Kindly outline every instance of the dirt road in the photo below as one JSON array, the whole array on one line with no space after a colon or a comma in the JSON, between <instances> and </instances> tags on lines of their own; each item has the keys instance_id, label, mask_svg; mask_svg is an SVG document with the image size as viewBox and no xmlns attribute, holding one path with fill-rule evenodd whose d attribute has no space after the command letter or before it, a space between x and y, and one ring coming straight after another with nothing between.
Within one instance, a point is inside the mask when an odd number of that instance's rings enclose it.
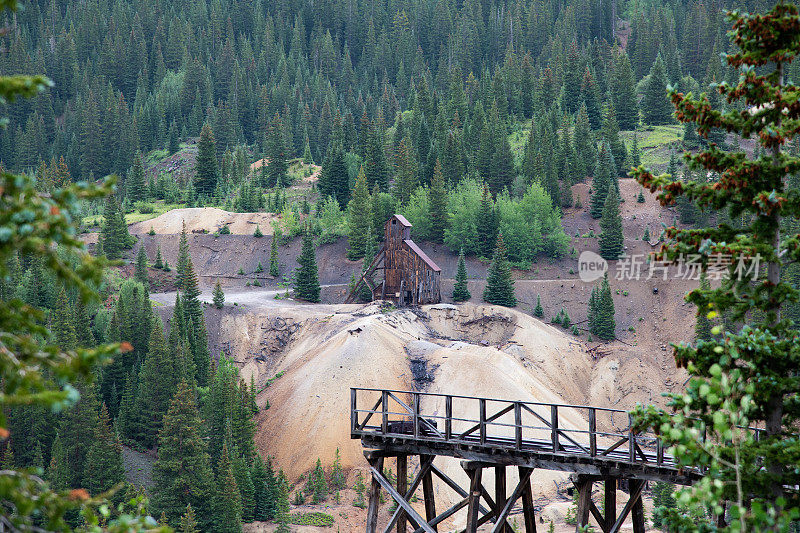
<instances>
[{"instance_id":1,"label":"dirt road","mask_svg":"<svg viewBox=\"0 0 800 533\"><path fill-rule=\"evenodd\" d=\"M289 289L272 289L253 288L249 289L234 289L225 291L225 304L230 305L236 303L238 307L253 307L260 308L267 307L271 308L284 307L291 304L302 305L316 305L284 297ZM151 294L150 299L160 305L169 306L173 305L175 301L176 291ZM199 297L201 302L211 304L213 301L212 288L203 289ZM346 287L348 284L323 284L320 288L333 288Z\"/></svg>"}]
</instances>

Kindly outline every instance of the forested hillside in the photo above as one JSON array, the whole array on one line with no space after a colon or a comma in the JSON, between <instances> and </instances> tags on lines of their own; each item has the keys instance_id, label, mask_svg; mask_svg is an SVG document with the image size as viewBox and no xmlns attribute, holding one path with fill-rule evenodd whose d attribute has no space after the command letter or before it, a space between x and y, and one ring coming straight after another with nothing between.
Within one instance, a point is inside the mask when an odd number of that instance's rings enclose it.
<instances>
[{"instance_id":1,"label":"forested hillside","mask_svg":"<svg viewBox=\"0 0 800 533\"><path fill-rule=\"evenodd\" d=\"M258 152L268 149L270 127L281 130L288 155L302 155L307 145L312 159L321 163L333 142L367 159L367 182L384 185L392 171L374 152L373 134L382 140L387 128L399 127L389 141L396 147L404 137L423 182L429 182L437 156L447 177L456 181L466 170L476 170L496 190L511 184L513 163L501 136L518 119L536 117L538 126L553 132L585 105L591 129L601 127L604 109L613 104L621 129L632 129L638 117L633 87L655 67L662 79L695 90L731 75L718 56L729 47L723 20L724 2L632 2L569 0L499 1L388 1L328 0L320 2L215 1L200 2L31 1L7 23L11 30L1 38L0 71L7 73L44 73L55 85L37 98L3 108L11 123L0 135L0 158L7 169L35 169L41 161L63 158L72 176L84 178L127 173L137 149L146 152L197 136L206 121L214 131L218 158L238 144L248 144ZM650 106L644 106L646 123L669 122L669 116L651 116ZM416 112L398 127L398 112L412 109ZM770 2L745 2L745 7L758 9ZM670 111L665 98L659 109ZM661 86L651 97L663 97ZM554 147L564 143L549 138Z\"/></svg>"}]
</instances>

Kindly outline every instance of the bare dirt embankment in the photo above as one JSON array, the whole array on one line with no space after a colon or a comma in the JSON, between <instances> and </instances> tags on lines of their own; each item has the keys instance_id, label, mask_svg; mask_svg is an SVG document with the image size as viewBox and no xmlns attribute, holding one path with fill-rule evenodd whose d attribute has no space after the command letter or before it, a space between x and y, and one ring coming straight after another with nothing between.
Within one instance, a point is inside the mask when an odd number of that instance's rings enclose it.
<instances>
[{"instance_id":1,"label":"bare dirt embankment","mask_svg":"<svg viewBox=\"0 0 800 533\"><path fill-rule=\"evenodd\" d=\"M311 469L319 457L324 465L331 465L339 448L343 466L351 470L348 486L353 487L356 471L363 471L365 465L359 440L350 440L349 387L376 387L540 402L609 405L609 389L626 391L621 398L615 395L615 403L629 405L651 398L651 391L664 389L660 360L640 358L643 381L637 385L617 371L624 362L612 355L596 362L587 351L584 344L560 330L518 311L486 305L462 304L457 306L442 304L415 309L381 310L380 305L308 305L282 301L263 305L256 297L233 309L206 310L214 353L225 353L237 362L246 381L252 375L259 391L256 444L263 455L271 455L293 483ZM565 473L538 471L534 482L540 511L560 522L569 504L555 489L566 484ZM349 531L363 523L362 510L350 506L330 504L340 530ZM458 461L440 458L442 468L461 483L467 481ZM565 428L583 428L587 422L576 412L566 411L561 418ZM452 503L455 495L443 485L435 488L439 505ZM349 504L354 496L351 489L342 492L342 504ZM428 404L422 407L443 413L443 406ZM465 517L458 515L451 526L461 524ZM268 530L260 525L251 531Z\"/></svg>"},{"instance_id":2,"label":"bare dirt embankment","mask_svg":"<svg viewBox=\"0 0 800 533\"><path fill-rule=\"evenodd\" d=\"M269 213L237 213L211 207L202 208L185 208L171 210L155 218L130 225L129 230L131 234L147 234L151 229L158 234L180 234L185 223L187 232L196 233L213 233L220 230L227 225L232 235L253 235L258 225L263 235L271 235L273 230L271 223L277 217Z\"/></svg>"}]
</instances>

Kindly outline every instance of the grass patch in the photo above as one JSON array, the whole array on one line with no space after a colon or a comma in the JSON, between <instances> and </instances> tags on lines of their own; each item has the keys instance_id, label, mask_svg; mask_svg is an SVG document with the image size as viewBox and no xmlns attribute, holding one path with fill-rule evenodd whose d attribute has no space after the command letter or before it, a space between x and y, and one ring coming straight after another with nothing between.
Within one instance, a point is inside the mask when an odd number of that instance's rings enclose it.
<instances>
[{"instance_id":1,"label":"grass patch","mask_svg":"<svg viewBox=\"0 0 800 533\"><path fill-rule=\"evenodd\" d=\"M290 515L289 523L296 525L307 525L321 527L330 527L334 525L334 517L325 513L319 512L309 512L305 513L299 513Z\"/></svg>"},{"instance_id":2,"label":"grass patch","mask_svg":"<svg viewBox=\"0 0 800 533\"><path fill-rule=\"evenodd\" d=\"M153 207L152 213L143 213L136 211L126 214L125 219L127 224L131 224L152 219L174 209L184 208L187 204L183 203L172 203L168 204L161 201L158 201L147 204ZM104 220L103 215L93 215L95 216L85 217L82 222L86 226L101 226Z\"/></svg>"},{"instance_id":3,"label":"grass patch","mask_svg":"<svg viewBox=\"0 0 800 533\"><path fill-rule=\"evenodd\" d=\"M671 147L674 147L677 153L682 153L682 148L680 145L683 135L683 129L682 125L676 124L650 127L636 131L637 143L641 152L641 157L642 163L646 166L658 167L667 165L669 161ZM629 150L632 146L634 132L631 131L620 132Z\"/></svg>"}]
</instances>

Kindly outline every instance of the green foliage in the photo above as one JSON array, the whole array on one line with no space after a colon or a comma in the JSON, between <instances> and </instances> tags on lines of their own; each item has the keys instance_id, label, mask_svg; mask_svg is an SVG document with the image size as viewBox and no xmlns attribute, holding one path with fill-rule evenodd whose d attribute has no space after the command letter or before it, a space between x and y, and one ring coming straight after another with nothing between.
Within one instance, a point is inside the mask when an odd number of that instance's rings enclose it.
<instances>
[{"instance_id":1,"label":"green foliage","mask_svg":"<svg viewBox=\"0 0 800 533\"><path fill-rule=\"evenodd\" d=\"M510 307L515 307L517 302L514 292L514 284L508 260L502 233L501 232L498 236L493 258L487 274L486 286L483 295L483 299L488 303Z\"/></svg>"},{"instance_id":2,"label":"green foliage","mask_svg":"<svg viewBox=\"0 0 800 533\"><path fill-rule=\"evenodd\" d=\"M602 340L613 340L615 337L615 312L613 299L608 281L607 273L600 285L593 288L588 305L588 324L590 333L596 336Z\"/></svg>"},{"instance_id":3,"label":"green foliage","mask_svg":"<svg viewBox=\"0 0 800 533\"><path fill-rule=\"evenodd\" d=\"M226 444L224 445L220 459L217 466L215 489L212 503L213 515L212 530L221 533L241 533L242 501L233 471L231 462Z\"/></svg>"},{"instance_id":4,"label":"green foliage","mask_svg":"<svg viewBox=\"0 0 800 533\"><path fill-rule=\"evenodd\" d=\"M654 527L659 528L665 525L662 516L670 510L677 508L677 502L675 496L675 485L665 482L656 482L653 488L653 513L652 522Z\"/></svg>"},{"instance_id":5,"label":"green foliage","mask_svg":"<svg viewBox=\"0 0 800 533\"><path fill-rule=\"evenodd\" d=\"M253 235L255 238L259 238L263 237L263 234L261 230L259 225L257 225Z\"/></svg>"},{"instance_id":6,"label":"green foliage","mask_svg":"<svg viewBox=\"0 0 800 533\"><path fill-rule=\"evenodd\" d=\"M290 523L296 525L303 525L319 527L331 527L334 525L335 521L334 517L328 514L320 512L308 512L304 513L292 514L290 518Z\"/></svg>"},{"instance_id":7,"label":"green foliage","mask_svg":"<svg viewBox=\"0 0 800 533\"><path fill-rule=\"evenodd\" d=\"M463 247L459 253L457 271L455 279L455 283L452 296L454 301L460 302L469 300L471 298L471 294L468 289L467 284L467 274Z\"/></svg>"},{"instance_id":8,"label":"green foliage","mask_svg":"<svg viewBox=\"0 0 800 533\"><path fill-rule=\"evenodd\" d=\"M205 196L209 196L213 194L217 185L218 175L218 168L216 150L216 141L210 125L206 123L203 125L198 144L197 158L195 165L195 172L194 185L198 194Z\"/></svg>"},{"instance_id":9,"label":"green foliage","mask_svg":"<svg viewBox=\"0 0 800 533\"><path fill-rule=\"evenodd\" d=\"M278 258L278 249L277 249L280 232L274 232L271 240L270 253L270 260L269 273L272 277L277 278L280 274L280 270Z\"/></svg>"},{"instance_id":10,"label":"green foliage","mask_svg":"<svg viewBox=\"0 0 800 533\"><path fill-rule=\"evenodd\" d=\"M701 134L708 134L710 128L719 128L747 137L757 133L759 147L769 152L752 161L742 153L731 156L712 144L700 154L686 155L688 167L704 176L711 170L723 177L711 185L703 180L680 182L668 175L655 176L640 167L635 176L644 187L658 189L661 201L669 202L682 195L702 208L726 209L742 223L736 230L724 225L694 230L667 229L664 259L671 260L690 254L729 254L733 265L758 253L767 272L758 279L736 276L716 289L701 287L686 296L712 322L711 339L675 345L676 364L686 367L691 377L685 392L669 395L669 410L681 413L677 418L653 407L638 409L635 413L640 424L657 428L681 465L704 467L704 476L690 489L679 490L677 502L690 511L668 510L659 516L669 530L698 531L714 527L696 511L709 510L720 515L723 502L729 501L731 522L725 531L789 530L800 515L797 497L785 491L797 463L797 410L793 407L800 380L795 370L800 362L794 325L780 316L786 302L797 299L797 289L780 278L782 266L798 259L795 245L798 235L781 233L781 221L799 216L800 208L787 186L787 174L800 167L800 160L782 147L796 135L796 88L782 88L787 67L800 51L800 16L794 4L776 3L765 15L732 13L734 49L726 58L728 65L741 70L735 86L719 84L718 92L734 106L741 100L757 113L715 110L707 97L671 93L680 121L696 123ZM763 427L758 439L747 427ZM728 331L723 332L719 317L726 317Z\"/></svg>"},{"instance_id":11,"label":"green foliage","mask_svg":"<svg viewBox=\"0 0 800 533\"><path fill-rule=\"evenodd\" d=\"M317 218L322 230L319 239L319 244L329 244L335 242L341 237L347 235L347 219L346 215L342 210L338 201L334 198L330 196L317 205Z\"/></svg>"},{"instance_id":12,"label":"green foliage","mask_svg":"<svg viewBox=\"0 0 800 533\"><path fill-rule=\"evenodd\" d=\"M347 258L351 260L357 260L362 258L365 248L366 240L372 236L369 233L369 228L372 223L372 217L369 191L367 187L367 180L363 166L359 172L351 199L348 205L348 245Z\"/></svg>"},{"instance_id":13,"label":"green foliage","mask_svg":"<svg viewBox=\"0 0 800 533\"><path fill-rule=\"evenodd\" d=\"M342 471L339 449L337 446L334 462L331 468L330 487L333 490L346 489L346 476L343 470Z\"/></svg>"},{"instance_id":14,"label":"green foliage","mask_svg":"<svg viewBox=\"0 0 800 533\"><path fill-rule=\"evenodd\" d=\"M664 63L661 54L658 54L651 68L644 88L644 92L641 104L644 123L651 125L658 125L669 124L675 121L672 116L673 111L666 94L668 81L666 75Z\"/></svg>"},{"instance_id":15,"label":"green foliage","mask_svg":"<svg viewBox=\"0 0 800 533\"><path fill-rule=\"evenodd\" d=\"M295 273L294 280L294 293L297 298L311 302L320 302L320 288L314 243L312 234L307 230L303 236L302 249L300 254L297 259L300 266Z\"/></svg>"},{"instance_id":16,"label":"green foliage","mask_svg":"<svg viewBox=\"0 0 800 533\"><path fill-rule=\"evenodd\" d=\"M544 316L543 308L541 304L540 294L539 296L537 293L537 302L533 312L534 316L541 318Z\"/></svg>"},{"instance_id":17,"label":"green foliage","mask_svg":"<svg viewBox=\"0 0 800 533\"><path fill-rule=\"evenodd\" d=\"M140 245L136 260L135 275L135 279L146 287L149 287L148 260L144 247Z\"/></svg>"},{"instance_id":18,"label":"green foliage","mask_svg":"<svg viewBox=\"0 0 800 533\"><path fill-rule=\"evenodd\" d=\"M281 187L287 184L286 143L284 136L284 131L283 120L277 111L270 122L264 143L265 145L265 155L267 160L266 167L266 181L263 185L269 187Z\"/></svg>"},{"instance_id":19,"label":"green foliage","mask_svg":"<svg viewBox=\"0 0 800 533\"><path fill-rule=\"evenodd\" d=\"M599 244L600 254L604 259L611 260L617 259L624 253L624 244L622 228L622 221L619 208L619 199L616 190L612 189L607 196L605 202L600 222L601 234L599 238Z\"/></svg>"},{"instance_id":20,"label":"green foliage","mask_svg":"<svg viewBox=\"0 0 800 533\"><path fill-rule=\"evenodd\" d=\"M219 280L217 280L214 286L212 294L213 296L213 304L216 308L220 309L224 308L225 296L220 284Z\"/></svg>"}]
</instances>

